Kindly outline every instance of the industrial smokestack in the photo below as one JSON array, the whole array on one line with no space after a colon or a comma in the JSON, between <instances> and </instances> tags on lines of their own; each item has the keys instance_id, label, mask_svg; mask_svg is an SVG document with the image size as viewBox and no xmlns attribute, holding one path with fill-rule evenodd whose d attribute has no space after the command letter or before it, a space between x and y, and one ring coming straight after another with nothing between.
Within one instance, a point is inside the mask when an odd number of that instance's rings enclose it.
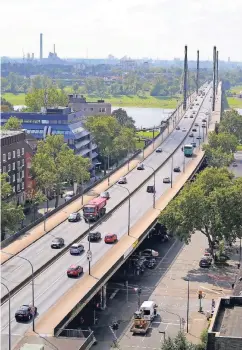
<instances>
[{"instance_id":1,"label":"industrial smokestack","mask_svg":"<svg viewBox=\"0 0 242 350\"><path fill-rule=\"evenodd\" d=\"M188 69L187 56L187 46L185 46L185 50L184 65L184 76L183 93L183 110L186 110L187 102L187 73Z\"/></svg>"},{"instance_id":2,"label":"industrial smokestack","mask_svg":"<svg viewBox=\"0 0 242 350\"><path fill-rule=\"evenodd\" d=\"M218 67L219 55L219 51L217 51L216 60L216 95L218 91L218 84L219 80L218 73Z\"/></svg>"},{"instance_id":3,"label":"industrial smokestack","mask_svg":"<svg viewBox=\"0 0 242 350\"><path fill-rule=\"evenodd\" d=\"M212 107L212 111L216 110L215 109L215 98L216 88L215 90L216 86L216 55L217 51L216 50L216 46L214 46L213 51L213 94Z\"/></svg>"},{"instance_id":4,"label":"industrial smokestack","mask_svg":"<svg viewBox=\"0 0 242 350\"><path fill-rule=\"evenodd\" d=\"M196 91L198 94L199 84L199 50L197 50L197 65L196 80Z\"/></svg>"},{"instance_id":5,"label":"industrial smokestack","mask_svg":"<svg viewBox=\"0 0 242 350\"><path fill-rule=\"evenodd\" d=\"M44 34L40 33L40 60L44 59L43 58L43 35Z\"/></svg>"}]
</instances>

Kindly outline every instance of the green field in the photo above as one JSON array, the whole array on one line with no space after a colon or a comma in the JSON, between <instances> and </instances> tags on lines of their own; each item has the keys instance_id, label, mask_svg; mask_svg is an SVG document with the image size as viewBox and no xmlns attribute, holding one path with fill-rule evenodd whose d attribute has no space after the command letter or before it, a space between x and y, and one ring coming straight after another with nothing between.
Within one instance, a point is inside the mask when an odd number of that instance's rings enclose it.
<instances>
[{"instance_id":1,"label":"green field","mask_svg":"<svg viewBox=\"0 0 242 350\"><path fill-rule=\"evenodd\" d=\"M228 104L230 108L242 108L242 99L240 98L231 97L227 97Z\"/></svg>"},{"instance_id":2,"label":"green field","mask_svg":"<svg viewBox=\"0 0 242 350\"><path fill-rule=\"evenodd\" d=\"M114 106L135 107L143 107L171 109L175 109L177 105L177 101L176 98L146 96L142 97L136 96L126 96L122 95L117 97L110 96L104 97L105 101L110 103ZM25 94L23 93L18 94L8 93L3 93L3 97L13 105L25 105ZM92 102L93 101L97 101L101 97L91 96L85 95L88 101ZM71 93L71 89L67 87L65 90L67 93Z\"/></svg>"},{"instance_id":3,"label":"green field","mask_svg":"<svg viewBox=\"0 0 242 350\"><path fill-rule=\"evenodd\" d=\"M23 93L16 94L10 93L3 93L2 96L4 98L13 105L24 105L25 103L25 94Z\"/></svg>"},{"instance_id":4,"label":"green field","mask_svg":"<svg viewBox=\"0 0 242 350\"><path fill-rule=\"evenodd\" d=\"M241 90L242 92L242 85L237 85L239 86L235 86L230 89L231 92L234 93L238 94Z\"/></svg>"},{"instance_id":5,"label":"green field","mask_svg":"<svg viewBox=\"0 0 242 350\"><path fill-rule=\"evenodd\" d=\"M242 151L242 145L238 145L237 147L237 151Z\"/></svg>"}]
</instances>

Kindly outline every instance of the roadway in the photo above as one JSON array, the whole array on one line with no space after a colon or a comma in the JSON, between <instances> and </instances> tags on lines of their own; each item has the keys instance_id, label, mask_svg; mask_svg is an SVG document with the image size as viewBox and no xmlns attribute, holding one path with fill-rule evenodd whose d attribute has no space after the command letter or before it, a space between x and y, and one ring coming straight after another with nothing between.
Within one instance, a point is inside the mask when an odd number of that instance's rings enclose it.
<instances>
[{"instance_id":1,"label":"roadway","mask_svg":"<svg viewBox=\"0 0 242 350\"><path fill-rule=\"evenodd\" d=\"M80 256L74 257L67 252L49 267L41 274L35 278L35 302L40 315L44 313L65 293L75 285L76 280L66 278L66 270L71 264L76 263L81 264L84 268L85 273L88 269L88 265L85 253ZM182 141L194 122L196 118L190 118L191 110L189 108L186 114L187 118L183 118L179 124L181 130L174 130L162 145L163 153L153 153L144 161L145 171L132 170L127 176L128 183L126 186L131 192L148 177L152 172L149 165L156 169L163 163ZM35 270L51 258L57 251L51 249L50 244L54 236L63 237L66 244L70 243L89 227L83 220L78 223L70 223L67 221L57 227L48 234L30 246L21 253L21 256L26 257L32 261ZM119 239L127 233L127 223L128 203L127 201L108 218L103 221L96 230L100 231L103 235L109 232L117 233ZM19 283L30 274L30 269L27 263L20 262L20 259L14 258L6 262L2 267L2 277L5 283L12 288ZM131 227L143 216L146 211L152 207L153 199L153 195L146 192L146 186L153 183L153 178L131 197ZM171 171L171 159L156 173L156 198L158 198L171 186L162 182L163 178L170 175ZM22 304L31 303L31 285L29 284L19 291L16 295L11 298L12 310L12 317L15 310ZM109 189L112 198L108 201L107 212L119 203L127 194L125 190L118 186L114 186ZM92 264L96 263L108 250L112 248L112 245L106 245L103 240L98 243L91 244L91 248L93 256ZM23 335L30 325L17 323L12 319L11 326L13 334L18 338ZM8 331L8 302L2 305L2 324L1 332L6 335ZM183 166L183 156L179 147L173 157L173 166ZM205 110L210 109L211 105L208 97L206 97L202 107ZM204 117L204 113L198 114L197 121L199 125ZM88 243L86 238L81 241L84 245L86 251L88 248ZM173 181L179 174L173 173ZM198 97L198 103L204 100ZM195 106L194 110L198 110L199 106ZM190 159L185 159L186 163L190 162ZM182 131L186 127L186 133Z\"/></svg>"}]
</instances>

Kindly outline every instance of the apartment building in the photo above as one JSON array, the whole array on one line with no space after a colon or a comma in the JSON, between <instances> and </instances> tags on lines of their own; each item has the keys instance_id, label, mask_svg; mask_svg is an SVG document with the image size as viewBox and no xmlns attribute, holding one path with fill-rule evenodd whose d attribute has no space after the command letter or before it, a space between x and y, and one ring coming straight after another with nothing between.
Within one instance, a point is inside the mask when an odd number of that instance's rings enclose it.
<instances>
[{"instance_id":1,"label":"apartment building","mask_svg":"<svg viewBox=\"0 0 242 350\"><path fill-rule=\"evenodd\" d=\"M111 114L111 104L107 103L103 100L99 100L96 102L87 102L85 97L82 95L74 94L70 94L69 97L69 107L71 107L73 111L78 112L82 112L82 113L85 117L90 116L110 116Z\"/></svg>"}]
</instances>

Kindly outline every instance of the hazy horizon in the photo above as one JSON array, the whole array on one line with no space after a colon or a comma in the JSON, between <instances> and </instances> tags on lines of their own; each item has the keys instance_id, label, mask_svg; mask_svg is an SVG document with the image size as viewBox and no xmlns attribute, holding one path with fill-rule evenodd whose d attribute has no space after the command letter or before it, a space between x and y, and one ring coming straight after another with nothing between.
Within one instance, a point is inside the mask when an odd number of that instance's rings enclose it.
<instances>
[{"instance_id":1,"label":"hazy horizon","mask_svg":"<svg viewBox=\"0 0 242 350\"><path fill-rule=\"evenodd\" d=\"M148 4L145 0L121 0L110 0L82 2L75 0L69 3L63 0L46 0L36 1L24 0L20 2L16 0L9 1L3 0L2 5L3 13L10 13L11 17L2 15L0 27L2 32L0 55L9 57L20 58L28 53L35 53L35 58L39 58L39 35L43 32L43 56L47 58L49 51L53 52L53 47L55 43L57 55L61 58L105 58L110 54L118 58L126 56L136 59L149 58L153 59L170 60L177 58L183 59L184 51L184 45L188 45L188 60L196 60L196 52L199 48L201 60L212 60L213 45L217 46L221 60L242 61L242 45L238 39L241 31L242 0L235 0L231 3L226 0L168 0L150 0Z\"/></svg>"}]
</instances>

